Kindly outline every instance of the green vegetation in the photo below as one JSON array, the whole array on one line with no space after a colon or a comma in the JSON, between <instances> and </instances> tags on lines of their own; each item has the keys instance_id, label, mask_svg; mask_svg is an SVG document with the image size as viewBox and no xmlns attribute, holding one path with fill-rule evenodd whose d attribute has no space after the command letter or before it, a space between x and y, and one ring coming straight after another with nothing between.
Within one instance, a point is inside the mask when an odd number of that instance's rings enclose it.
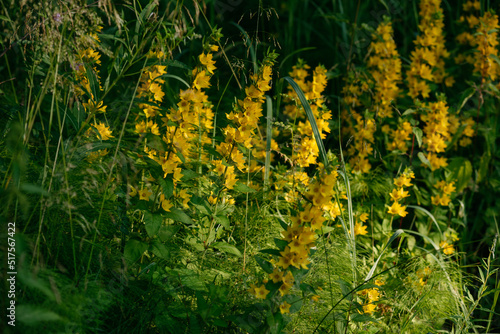
<instances>
[{"instance_id":1,"label":"green vegetation","mask_svg":"<svg viewBox=\"0 0 500 334\"><path fill-rule=\"evenodd\" d=\"M500 330L498 253L500 176L498 142L500 99L499 19L492 1L413 1L246 1L232 0L176 1L3 1L0 16L1 35L0 90L0 218L1 278L2 333L493 333ZM15 327L7 309L15 302ZM15 276L15 288L7 278Z\"/></svg>"}]
</instances>

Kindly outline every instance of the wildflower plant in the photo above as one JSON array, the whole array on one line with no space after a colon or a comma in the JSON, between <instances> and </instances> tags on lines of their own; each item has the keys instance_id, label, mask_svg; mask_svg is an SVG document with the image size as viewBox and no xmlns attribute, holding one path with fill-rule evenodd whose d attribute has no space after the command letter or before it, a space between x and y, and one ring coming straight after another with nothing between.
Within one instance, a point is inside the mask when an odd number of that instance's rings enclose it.
<instances>
[{"instance_id":1,"label":"wildflower plant","mask_svg":"<svg viewBox=\"0 0 500 334\"><path fill-rule=\"evenodd\" d=\"M0 21L4 80L0 80L0 160L2 220L16 223L17 293L18 330L24 333L53 332L264 333L494 332L498 292L497 223L499 180L496 140L498 136L498 16L486 1L462 1L452 10L441 0L421 0L417 4L367 3L318 1L315 14L297 1L256 3L130 1L123 5L107 1L91 4L76 0L38 4L30 0L6 4ZM310 47L319 39L324 44L320 50ZM228 20L244 11L238 23ZM323 52L331 47L341 52Z\"/></svg>"}]
</instances>

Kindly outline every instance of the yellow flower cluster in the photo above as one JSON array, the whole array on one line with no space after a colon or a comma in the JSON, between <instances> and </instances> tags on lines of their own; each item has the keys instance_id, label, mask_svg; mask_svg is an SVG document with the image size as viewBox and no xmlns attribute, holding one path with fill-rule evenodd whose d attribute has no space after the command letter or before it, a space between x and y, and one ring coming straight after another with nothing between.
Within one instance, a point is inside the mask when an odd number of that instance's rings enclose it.
<instances>
[{"instance_id":1,"label":"yellow flower cluster","mask_svg":"<svg viewBox=\"0 0 500 334\"><path fill-rule=\"evenodd\" d=\"M309 75L308 70L311 68L300 59L297 65L293 66L292 70L289 74L300 87L309 103L322 139L326 139L326 133L330 132L328 121L332 118L331 111L326 108L325 101L323 94L327 84L326 69L321 64L314 69L312 81L306 80ZM313 134L312 127L306 117L305 111L301 104L295 91L291 87L287 95L284 113L293 120L298 123L297 129L300 134L297 138L293 138L293 147L292 162L299 167L307 167L315 163L319 154L319 149Z\"/></svg>"},{"instance_id":2,"label":"yellow flower cluster","mask_svg":"<svg viewBox=\"0 0 500 334\"><path fill-rule=\"evenodd\" d=\"M376 124L374 119L370 118L364 118L360 113L353 112L353 118L355 121L353 137L354 138L353 143L349 147L347 152L350 157L349 162L353 167L354 170L363 173L367 173L370 171L371 167L368 157L373 154L374 133L376 129Z\"/></svg>"},{"instance_id":3,"label":"yellow flower cluster","mask_svg":"<svg viewBox=\"0 0 500 334\"><path fill-rule=\"evenodd\" d=\"M286 241L288 244L282 252L274 271L270 276L274 283L279 283L281 277L282 284L279 289L282 296L288 293L294 282L292 272L286 270L291 266L306 269L310 263L309 258L310 249L314 246L314 242L317 237L316 231L321 230L326 219L324 216L325 210L331 203L335 192L334 188L337 181L338 174L335 170L327 174L325 173L320 180L316 180L309 184L309 190L304 194L307 201L295 217L292 217L292 225L289 225L286 231L282 231L282 240Z\"/></svg>"},{"instance_id":4,"label":"yellow flower cluster","mask_svg":"<svg viewBox=\"0 0 500 334\"><path fill-rule=\"evenodd\" d=\"M383 118L388 118L392 117L393 112L391 107L391 103L397 100L400 91L398 84L402 81L401 68L401 60L397 51L393 36L392 24L389 22L383 22L377 28L372 37L372 41L369 49L372 53L367 62L368 68L374 82L374 108L377 116Z\"/></svg>"},{"instance_id":5,"label":"yellow flower cluster","mask_svg":"<svg viewBox=\"0 0 500 334\"><path fill-rule=\"evenodd\" d=\"M223 129L225 136L225 144L242 144L245 148L250 149L253 147L252 140L255 135L254 131L258 128L259 120L262 116L262 106L265 99L265 93L271 88L270 83L272 76L272 71L271 64L265 64L261 69L259 73L254 74L251 78L253 82L250 86L245 88L246 97L242 100L238 100L238 103L234 106L234 110L227 115L227 119L233 122ZM218 151L223 151L224 145L219 146Z\"/></svg>"},{"instance_id":6,"label":"yellow flower cluster","mask_svg":"<svg viewBox=\"0 0 500 334\"><path fill-rule=\"evenodd\" d=\"M428 112L422 113L421 117L422 121L426 124L424 128L424 137L423 142L428 152L427 158L433 171L447 166L447 160L443 157L438 157L437 153L444 153L447 146L446 141L451 140L450 125L450 115L448 113L448 107L445 101L440 101L424 104L424 109Z\"/></svg>"},{"instance_id":7,"label":"yellow flower cluster","mask_svg":"<svg viewBox=\"0 0 500 334\"><path fill-rule=\"evenodd\" d=\"M412 127L409 121L401 121L398 125L396 130L391 130L387 124L383 128L383 132L388 132L392 140L388 144L388 150L392 151L395 150L406 152L407 148L407 143L410 139L412 132Z\"/></svg>"},{"instance_id":8,"label":"yellow flower cluster","mask_svg":"<svg viewBox=\"0 0 500 334\"><path fill-rule=\"evenodd\" d=\"M93 119L91 126L85 133L86 137L96 136L100 140L108 140L114 137L110 128L106 123L96 119L96 115L100 113L105 113L107 108L102 101L97 101L93 93L88 75L94 75L97 85L96 89L102 90L98 67L101 63L100 59L101 57L100 53L96 50L100 42L96 33L100 32L102 27L98 25L96 32L89 34L92 46L80 51L77 56L78 60L74 67L74 71L75 79L78 84L75 88L75 93L76 97L82 97L87 94L89 95L87 102L83 102L82 105L89 117ZM98 159L107 155L108 151L106 149L88 153L86 159L91 163ZM91 69L92 73L87 73L87 68Z\"/></svg>"},{"instance_id":9,"label":"yellow flower cluster","mask_svg":"<svg viewBox=\"0 0 500 334\"><path fill-rule=\"evenodd\" d=\"M337 182L338 173L334 170L329 173L324 172L320 178L310 183L308 191L304 195L306 201L299 202L299 210L297 214L291 218L292 224L288 226L286 230L282 231L282 240L287 242L287 246L280 252L280 256L277 262L275 262L273 272L269 274L269 279L276 283L281 283L279 290L281 296L287 295L296 281L289 267L294 267L300 269L307 269L310 263L309 256L311 248L314 247L314 243L318 236L317 231L321 230L325 221L327 220L324 216L332 202L335 194L335 186ZM259 299L259 294L265 286L259 288L253 285L249 291ZM286 312L288 306L284 304L282 312ZM320 168L324 167L320 164Z\"/></svg>"},{"instance_id":10,"label":"yellow flower cluster","mask_svg":"<svg viewBox=\"0 0 500 334\"><path fill-rule=\"evenodd\" d=\"M245 157L238 147L239 144L247 149L258 148L257 156L261 158L265 155L263 143L263 138L256 135L255 131L258 131L259 121L262 116L262 106L265 100L265 94L270 88L273 61L267 57L259 72L251 76L252 84L245 88L245 98L242 100L238 100L233 109L226 117L231 122L222 130L226 140L218 144L216 148L217 152L223 156L227 163L234 163L239 170L243 172L246 168ZM225 168L226 186L231 189L236 181L236 176L234 167L231 169ZM253 171L258 168L255 163L250 167ZM277 144L275 141L272 146L277 150Z\"/></svg>"},{"instance_id":11,"label":"yellow flower cluster","mask_svg":"<svg viewBox=\"0 0 500 334\"><path fill-rule=\"evenodd\" d=\"M463 32L455 38L461 44L468 45L475 48L476 52L468 55L460 54L454 59L458 63L466 62L473 65L475 73L481 76L483 83L488 80L495 81L500 75L500 66L494 58L498 56L498 33L497 31L500 27L497 15L491 12L487 12L481 17L476 16L473 12L479 12L480 8L480 1L469 1L463 5L463 10L470 13L465 17L461 15L460 22L467 21L469 28L475 32L473 34L467 31Z\"/></svg>"},{"instance_id":12,"label":"yellow flower cluster","mask_svg":"<svg viewBox=\"0 0 500 334\"><path fill-rule=\"evenodd\" d=\"M417 271L418 283L420 286L425 286L432 272L432 271L429 267L425 267L422 271L422 269L420 269Z\"/></svg>"},{"instance_id":13,"label":"yellow flower cluster","mask_svg":"<svg viewBox=\"0 0 500 334\"><path fill-rule=\"evenodd\" d=\"M391 215L399 215L403 217L407 215L408 211L405 211L406 207L400 204L400 200L404 198L409 197L409 192L404 190L404 187L408 187L412 186L411 180L415 177L414 173L409 170L405 170L405 172L394 180L395 187L389 195L393 203L389 208L388 211Z\"/></svg>"},{"instance_id":14,"label":"yellow flower cluster","mask_svg":"<svg viewBox=\"0 0 500 334\"><path fill-rule=\"evenodd\" d=\"M445 255L450 255L454 253L455 249L453 243L459 240L459 239L455 231L451 229L448 229L444 234L444 240L441 241L439 246L442 250Z\"/></svg>"},{"instance_id":15,"label":"yellow flower cluster","mask_svg":"<svg viewBox=\"0 0 500 334\"><path fill-rule=\"evenodd\" d=\"M366 117L356 111L356 107L363 105L373 111L376 117L382 120L392 117L393 113L391 104L396 101L400 92L398 85L402 81L401 70L401 61L394 42L392 24L388 21L380 23L373 35L370 47L370 55L367 61L367 65L370 79L364 79L360 74L349 75L347 82L343 89L344 101L350 110L350 115L344 110L343 115L348 122L347 128L344 132L352 136L352 143L349 147L347 152L350 157L349 162L355 171L367 173L372 169L368 158L373 154L374 135L377 125L373 117ZM367 104L366 99L361 99L362 94L373 91L371 105ZM382 128L388 133L391 129L387 125ZM402 134L402 132L394 132L394 134Z\"/></svg>"},{"instance_id":16,"label":"yellow flower cluster","mask_svg":"<svg viewBox=\"0 0 500 334\"><path fill-rule=\"evenodd\" d=\"M462 137L459 141L459 145L463 147L465 147L473 143L472 142L471 138L476 135L475 134L475 122L470 116L469 118L465 118L461 124L465 124L465 127L462 133Z\"/></svg>"},{"instance_id":17,"label":"yellow flower cluster","mask_svg":"<svg viewBox=\"0 0 500 334\"><path fill-rule=\"evenodd\" d=\"M363 312L367 314L371 314L376 310L377 306L376 302L380 300L381 294L379 290L379 288L373 287L375 288L365 289L359 292L359 295L363 296L364 301L363 304ZM375 280L375 284L379 286L381 286L385 284L383 281L379 280Z\"/></svg>"},{"instance_id":18,"label":"yellow flower cluster","mask_svg":"<svg viewBox=\"0 0 500 334\"><path fill-rule=\"evenodd\" d=\"M360 217L356 217L356 222L354 228L354 235L365 235L368 233L367 228L367 226L364 226L363 223L364 223L368 220L368 216L367 212L362 214L358 216ZM359 222L357 221L359 218Z\"/></svg>"},{"instance_id":19,"label":"yellow flower cluster","mask_svg":"<svg viewBox=\"0 0 500 334\"><path fill-rule=\"evenodd\" d=\"M438 181L434 186L438 191L439 193L435 196L431 196L431 200L433 205L448 206L449 202L451 201L450 196L456 189L454 186L454 181L448 183L444 181Z\"/></svg>"},{"instance_id":20,"label":"yellow flower cluster","mask_svg":"<svg viewBox=\"0 0 500 334\"><path fill-rule=\"evenodd\" d=\"M421 33L414 42L417 48L410 54L411 66L407 73L408 86L410 95L414 100L420 96L424 98L429 97L430 89L429 82L440 83L445 82L446 86L452 86L454 82L453 77L447 75L445 71L445 64L444 60L449 57L449 53L445 47L445 41L443 33L444 24L443 21L443 13L441 7L441 0L422 0L420 3L420 19L419 29Z\"/></svg>"}]
</instances>

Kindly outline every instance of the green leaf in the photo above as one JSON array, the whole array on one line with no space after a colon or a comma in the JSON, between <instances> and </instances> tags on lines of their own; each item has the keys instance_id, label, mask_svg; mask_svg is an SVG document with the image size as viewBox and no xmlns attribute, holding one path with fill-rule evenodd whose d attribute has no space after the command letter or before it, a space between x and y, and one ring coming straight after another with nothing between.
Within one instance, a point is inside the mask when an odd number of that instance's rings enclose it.
<instances>
[{"instance_id":1,"label":"green leaf","mask_svg":"<svg viewBox=\"0 0 500 334\"><path fill-rule=\"evenodd\" d=\"M160 214L153 214L149 212L145 212L144 215L144 219L146 231L149 237L153 237L157 235L161 225L162 225L163 219Z\"/></svg>"},{"instance_id":2,"label":"green leaf","mask_svg":"<svg viewBox=\"0 0 500 334\"><path fill-rule=\"evenodd\" d=\"M439 225L434 216L427 210L419 206L408 205L407 207L410 208L414 208L412 209L418 210L424 213L428 216L429 216L436 226L440 234L442 235L442 233Z\"/></svg>"},{"instance_id":3,"label":"green leaf","mask_svg":"<svg viewBox=\"0 0 500 334\"><path fill-rule=\"evenodd\" d=\"M412 130L415 135L416 139L417 137L418 146L420 147L422 146L422 142L423 132L420 128L416 127L413 127Z\"/></svg>"},{"instance_id":4,"label":"green leaf","mask_svg":"<svg viewBox=\"0 0 500 334\"><path fill-rule=\"evenodd\" d=\"M162 191L165 197L165 199L169 199L173 195L174 187L173 181L171 177L165 179L160 176L157 179L162 189Z\"/></svg>"},{"instance_id":5,"label":"green leaf","mask_svg":"<svg viewBox=\"0 0 500 334\"><path fill-rule=\"evenodd\" d=\"M235 255L238 257L242 257L242 255L240 251L233 245L223 242L216 242L211 245L211 246L227 253Z\"/></svg>"},{"instance_id":6,"label":"green leaf","mask_svg":"<svg viewBox=\"0 0 500 334\"><path fill-rule=\"evenodd\" d=\"M91 91L86 93L92 94L93 98L93 102L97 104L100 100L100 91L99 82L97 78L96 74L92 66L86 63L85 62L84 66L86 70L86 76L88 80L90 89Z\"/></svg>"},{"instance_id":7,"label":"green leaf","mask_svg":"<svg viewBox=\"0 0 500 334\"><path fill-rule=\"evenodd\" d=\"M400 235L404 232L403 230L399 229L394 232L394 233L384 247L379 255L377 259L373 265L370 271L366 277L365 280L366 281L370 280L373 275L378 264L383 254L386 250L389 245Z\"/></svg>"},{"instance_id":8,"label":"green leaf","mask_svg":"<svg viewBox=\"0 0 500 334\"><path fill-rule=\"evenodd\" d=\"M335 228L336 227L328 226L323 226L320 231L321 235L322 233L323 235L328 233L334 230Z\"/></svg>"},{"instance_id":9,"label":"green leaf","mask_svg":"<svg viewBox=\"0 0 500 334\"><path fill-rule=\"evenodd\" d=\"M200 278L198 274L191 270L187 269L176 269L171 272L176 278L180 279L181 283L187 287L195 291L207 291L206 285L205 284Z\"/></svg>"},{"instance_id":10,"label":"green leaf","mask_svg":"<svg viewBox=\"0 0 500 334\"><path fill-rule=\"evenodd\" d=\"M200 175L194 171L187 169L183 169L182 172L182 180L185 181L193 179L198 178Z\"/></svg>"},{"instance_id":11,"label":"green leaf","mask_svg":"<svg viewBox=\"0 0 500 334\"><path fill-rule=\"evenodd\" d=\"M451 171L452 175L451 179L456 180L455 186L456 188L456 193L461 192L467 185L471 179L473 170L470 161L462 157L451 158L447 169Z\"/></svg>"},{"instance_id":12,"label":"green leaf","mask_svg":"<svg viewBox=\"0 0 500 334\"><path fill-rule=\"evenodd\" d=\"M124 256L126 260L130 263L135 263L149 247L150 246L146 243L139 240L134 239L130 239L126 244L124 250Z\"/></svg>"},{"instance_id":13,"label":"green leaf","mask_svg":"<svg viewBox=\"0 0 500 334\"><path fill-rule=\"evenodd\" d=\"M370 321L372 322L376 322L378 321L374 318L366 314L361 314L354 312L353 313L351 316L351 320L354 322L366 322Z\"/></svg>"},{"instance_id":14,"label":"green leaf","mask_svg":"<svg viewBox=\"0 0 500 334\"><path fill-rule=\"evenodd\" d=\"M228 217L227 216L217 215L216 217L215 215L216 222L222 226L226 229L229 229L230 227L230 221Z\"/></svg>"},{"instance_id":15,"label":"green leaf","mask_svg":"<svg viewBox=\"0 0 500 334\"><path fill-rule=\"evenodd\" d=\"M234 191L235 190L242 193L249 193L256 192L256 190L238 181L234 187Z\"/></svg>"},{"instance_id":16,"label":"green leaf","mask_svg":"<svg viewBox=\"0 0 500 334\"><path fill-rule=\"evenodd\" d=\"M303 284L300 284L300 290L306 293L308 293L317 294L315 290L311 285L305 283L301 283Z\"/></svg>"},{"instance_id":17,"label":"green leaf","mask_svg":"<svg viewBox=\"0 0 500 334\"><path fill-rule=\"evenodd\" d=\"M408 249L409 251L413 251L414 248L416 243L416 238L410 235L407 238Z\"/></svg>"},{"instance_id":18,"label":"green leaf","mask_svg":"<svg viewBox=\"0 0 500 334\"><path fill-rule=\"evenodd\" d=\"M37 185L32 184L28 183L22 183L20 186L20 190L27 193L36 194L40 195L47 196L49 195L48 191Z\"/></svg>"},{"instance_id":19,"label":"green leaf","mask_svg":"<svg viewBox=\"0 0 500 334\"><path fill-rule=\"evenodd\" d=\"M280 251L276 249L271 249L272 248L268 249L264 249L259 251L261 253L274 255L279 256L281 256Z\"/></svg>"},{"instance_id":20,"label":"green leaf","mask_svg":"<svg viewBox=\"0 0 500 334\"><path fill-rule=\"evenodd\" d=\"M16 307L16 320L25 324L29 326L40 325L39 322L52 321L56 321L63 320L60 316L52 311L40 307L28 305L20 305Z\"/></svg>"},{"instance_id":21,"label":"green leaf","mask_svg":"<svg viewBox=\"0 0 500 334\"><path fill-rule=\"evenodd\" d=\"M456 112L456 114L459 114L460 111L470 98L476 93L476 89L475 89L471 87L467 89L461 94L461 102Z\"/></svg>"},{"instance_id":22,"label":"green leaf","mask_svg":"<svg viewBox=\"0 0 500 334\"><path fill-rule=\"evenodd\" d=\"M166 242L170 240L181 228L181 226L175 225L162 225L158 231L158 235L159 239L163 242Z\"/></svg>"},{"instance_id":23,"label":"green leaf","mask_svg":"<svg viewBox=\"0 0 500 334\"><path fill-rule=\"evenodd\" d=\"M266 273L270 274L272 273L274 269L273 270L273 265L269 262L265 260L258 256L255 256L255 259L257 262L262 268Z\"/></svg>"},{"instance_id":24,"label":"green leaf","mask_svg":"<svg viewBox=\"0 0 500 334\"><path fill-rule=\"evenodd\" d=\"M479 183L485 179L488 173L489 165L489 163L491 159L491 155L486 152L481 156L480 160L479 167L477 174L477 177L476 182Z\"/></svg>"},{"instance_id":25,"label":"green leaf","mask_svg":"<svg viewBox=\"0 0 500 334\"><path fill-rule=\"evenodd\" d=\"M429 161L426 157L423 152L418 152L418 154L417 155L421 162L427 166L427 167L431 168L431 165Z\"/></svg>"},{"instance_id":26,"label":"green leaf","mask_svg":"<svg viewBox=\"0 0 500 334\"><path fill-rule=\"evenodd\" d=\"M411 114L416 113L416 111L412 109L407 109L407 110L403 112L402 116L410 115Z\"/></svg>"},{"instance_id":27,"label":"green leaf","mask_svg":"<svg viewBox=\"0 0 500 334\"><path fill-rule=\"evenodd\" d=\"M274 241L276 245L279 249L283 251L288 245L289 242L288 241L276 238L274 238Z\"/></svg>"},{"instance_id":28,"label":"green leaf","mask_svg":"<svg viewBox=\"0 0 500 334\"><path fill-rule=\"evenodd\" d=\"M170 212L165 213L164 216L173 220L181 222L187 225L191 225L194 224L194 223L190 217L182 210L177 208L172 207L171 209L170 207Z\"/></svg>"},{"instance_id":29,"label":"green leaf","mask_svg":"<svg viewBox=\"0 0 500 334\"><path fill-rule=\"evenodd\" d=\"M159 240L158 239L154 239L152 243L150 248L151 248L152 253L162 259L169 259L169 253L170 253L166 246Z\"/></svg>"},{"instance_id":30,"label":"green leaf","mask_svg":"<svg viewBox=\"0 0 500 334\"><path fill-rule=\"evenodd\" d=\"M339 279L335 281L339 283L342 294L344 297L348 295L350 293L351 289L350 284L343 280L341 279Z\"/></svg>"}]
</instances>

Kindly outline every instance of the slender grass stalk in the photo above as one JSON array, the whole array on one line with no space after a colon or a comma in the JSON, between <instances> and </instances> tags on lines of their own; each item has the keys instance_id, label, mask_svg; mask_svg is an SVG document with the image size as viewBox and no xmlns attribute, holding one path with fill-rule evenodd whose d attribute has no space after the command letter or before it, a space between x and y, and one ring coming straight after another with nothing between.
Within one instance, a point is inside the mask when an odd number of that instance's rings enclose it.
<instances>
[{"instance_id":1,"label":"slender grass stalk","mask_svg":"<svg viewBox=\"0 0 500 334\"><path fill-rule=\"evenodd\" d=\"M271 154L272 128L272 122L273 114L272 105L272 101L270 97L266 95L267 110L266 125L266 153L265 162L264 185L264 191L268 191L269 182L270 166Z\"/></svg>"},{"instance_id":2,"label":"slender grass stalk","mask_svg":"<svg viewBox=\"0 0 500 334\"><path fill-rule=\"evenodd\" d=\"M90 268L95 242L98 233L97 233L102 217L104 205L106 198L106 194L108 186L111 181L112 175L117 162L117 155L120 148L120 145L124 135L126 126L130 115L140 81L139 79L136 84L125 117L116 146L116 148L112 159L112 163L107 178L106 182L104 186L105 188L101 203L97 222L96 223L95 231L93 237L92 244L86 268L84 277L84 281L87 282L88 273ZM142 72L146 66L147 58L142 65Z\"/></svg>"},{"instance_id":3,"label":"slender grass stalk","mask_svg":"<svg viewBox=\"0 0 500 334\"><path fill-rule=\"evenodd\" d=\"M248 221L249 198L249 192L246 192L245 209L245 219L244 242L243 263L243 273L245 272L246 266L246 259L247 243ZM248 152L248 159L247 166L248 164L247 177L247 187L249 186L250 182L250 173L251 153L251 149L249 149Z\"/></svg>"}]
</instances>

